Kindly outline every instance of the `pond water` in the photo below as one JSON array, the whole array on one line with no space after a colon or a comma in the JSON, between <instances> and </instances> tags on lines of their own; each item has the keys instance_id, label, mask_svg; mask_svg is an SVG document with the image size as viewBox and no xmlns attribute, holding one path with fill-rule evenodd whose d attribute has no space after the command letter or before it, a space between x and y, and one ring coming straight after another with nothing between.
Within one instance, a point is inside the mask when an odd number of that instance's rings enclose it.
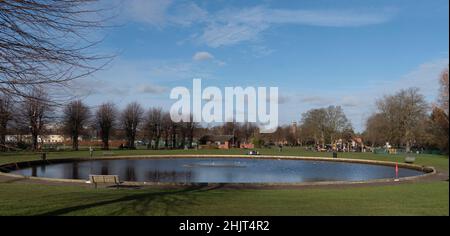
<instances>
[{"instance_id":1,"label":"pond water","mask_svg":"<svg viewBox=\"0 0 450 236\"><path fill-rule=\"evenodd\" d=\"M270 159L224 158L159 158L157 159L126 159L79 161L64 163L44 165L38 165L9 172L11 173L32 176L55 178L80 179L88 179L89 174L119 175L120 180L125 181L191 183L285 183L323 181L360 181L387 178L395 178L395 167L352 163L323 161ZM400 168L398 177L416 176L424 173L419 171Z\"/></svg>"}]
</instances>

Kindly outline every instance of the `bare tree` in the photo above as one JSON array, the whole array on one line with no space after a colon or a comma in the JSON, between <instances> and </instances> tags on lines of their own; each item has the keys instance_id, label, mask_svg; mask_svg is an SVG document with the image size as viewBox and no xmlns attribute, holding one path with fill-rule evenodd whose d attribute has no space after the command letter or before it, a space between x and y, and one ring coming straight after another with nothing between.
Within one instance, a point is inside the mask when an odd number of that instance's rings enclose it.
<instances>
[{"instance_id":1,"label":"bare tree","mask_svg":"<svg viewBox=\"0 0 450 236\"><path fill-rule=\"evenodd\" d=\"M406 151L410 151L411 146L420 136L423 131L422 126L427 115L428 106L423 95L419 93L419 88L410 88L405 90L401 90L393 95L386 96L382 99L377 101L378 112L382 115L387 127L386 134L390 142L396 145L406 147Z\"/></svg>"},{"instance_id":2,"label":"bare tree","mask_svg":"<svg viewBox=\"0 0 450 236\"><path fill-rule=\"evenodd\" d=\"M89 107L83 104L81 100L77 100L67 104L63 111L63 116L64 130L66 134L70 135L72 142L72 146L73 150L78 150L78 139L81 133L84 128L88 123L90 116L90 112Z\"/></svg>"},{"instance_id":3,"label":"bare tree","mask_svg":"<svg viewBox=\"0 0 450 236\"><path fill-rule=\"evenodd\" d=\"M379 113L375 113L369 117L366 122L366 128L364 134L364 139L368 141L371 145L372 147L379 146L383 146L388 139L386 134L388 131L388 125L383 115Z\"/></svg>"},{"instance_id":4,"label":"bare tree","mask_svg":"<svg viewBox=\"0 0 450 236\"><path fill-rule=\"evenodd\" d=\"M255 134L256 131L257 133L257 127L254 123L248 122L246 122L242 124L240 128L240 132L239 132L242 139L242 141L247 142L245 143L250 143L251 139Z\"/></svg>"},{"instance_id":5,"label":"bare tree","mask_svg":"<svg viewBox=\"0 0 450 236\"><path fill-rule=\"evenodd\" d=\"M151 143L153 140L154 144L154 149L158 149L161 137L162 115L162 108L152 108L150 109L149 109L146 115L145 122L144 127L145 125L145 130L147 138L148 138L150 143L148 147L149 148L151 147Z\"/></svg>"},{"instance_id":6,"label":"bare tree","mask_svg":"<svg viewBox=\"0 0 450 236\"><path fill-rule=\"evenodd\" d=\"M338 138L341 138L344 131L353 129L352 128L351 124L340 106L330 106L326 108L314 109L308 111L302 115L302 122L301 128L304 134L312 140L317 144L324 146L326 142L334 143Z\"/></svg>"},{"instance_id":7,"label":"bare tree","mask_svg":"<svg viewBox=\"0 0 450 236\"><path fill-rule=\"evenodd\" d=\"M144 113L142 108L137 102L133 102L133 103L128 104L126 108L122 111L121 118L122 128L124 129L126 138L127 138L127 147L133 149L135 148L135 144L134 144L138 127L142 121L143 116L143 112Z\"/></svg>"},{"instance_id":8,"label":"bare tree","mask_svg":"<svg viewBox=\"0 0 450 236\"><path fill-rule=\"evenodd\" d=\"M173 122L171 119L170 125L170 129L171 147L172 149L177 148L177 138L180 128L180 124L183 124L180 122L181 123Z\"/></svg>"},{"instance_id":9,"label":"bare tree","mask_svg":"<svg viewBox=\"0 0 450 236\"><path fill-rule=\"evenodd\" d=\"M430 117L430 126L429 128L432 135L432 142L438 147L445 153L449 153L449 85L448 68L441 74L440 81L440 92L437 106L432 107L434 108Z\"/></svg>"},{"instance_id":10,"label":"bare tree","mask_svg":"<svg viewBox=\"0 0 450 236\"><path fill-rule=\"evenodd\" d=\"M12 118L12 104L11 100L8 96L1 94L0 97L0 150L6 151L6 141L7 127Z\"/></svg>"},{"instance_id":11,"label":"bare tree","mask_svg":"<svg viewBox=\"0 0 450 236\"><path fill-rule=\"evenodd\" d=\"M331 142L335 142L334 141L339 138L342 138L345 131L353 130L350 122L347 118L344 112L340 106L329 106L326 110L326 118L328 133Z\"/></svg>"},{"instance_id":12,"label":"bare tree","mask_svg":"<svg viewBox=\"0 0 450 236\"><path fill-rule=\"evenodd\" d=\"M95 117L95 125L99 131L103 145L103 149L108 150L109 150L109 140L113 130L116 124L117 114L118 113L116 107L111 103L104 103L99 106L99 107L96 112Z\"/></svg>"},{"instance_id":13,"label":"bare tree","mask_svg":"<svg viewBox=\"0 0 450 236\"><path fill-rule=\"evenodd\" d=\"M198 123L193 121L193 117L191 113L189 122L186 122L184 123L185 127L185 132L187 139L188 143L188 147L191 148L193 147L193 144L194 136L198 127Z\"/></svg>"},{"instance_id":14,"label":"bare tree","mask_svg":"<svg viewBox=\"0 0 450 236\"><path fill-rule=\"evenodd\" d=\"M438 101L439 105L439 108L443 110L443 111L447 116L448 118L449 114L449 70L447 67L442 73L439 80L440 84L440 92Z\"/></svg>"},{"instance_id":15,"label":"bare tree","mask_svg":"<svg viewBox=\"0 0 450 236\"><path fill-rule=\"evenodd\" d=\"M226 122L222 125L221 130L221 134L224 135L232 135L233 137L232 142L232 146L236 146L239 141L239 126L237 122L233 121L231 122Z\"/></svg>"},{"instance_id":16,"label":"bare tree","mask_svg":"<svg viewBox=\"0 0 450 236\"><path fill-rule=\"evenodd\" d=\"M89 50L102 41L88 37L90 30L102 27L107 17L102 17L100 13L107 9L99 9L96 4L97 0L1 0L0 5L0 92L16 97L29 97L28 91L36 87L50 87L65 88L68 82L74 79L86 76L96 71L108 62L111 57L93 55Z\"/></svg>"},{"instance_id":17,"label":"bare tree","mask_svg":"<svg viewBox=\"0 0 450 236\"><path fill-rule=\"evenodd\" d=\"M301 128L304 136L308 137L308 139L313 140L316 145L321 144L319 145L325 146L325 138L327 129L326 124L326 113L325 109L312 109L302 114Z\"/></svg>"},{"instance_id":18,"label":"bare tree","mask_svg":"<svg viewBox=\"0 0 450 236\"><path fill-rule=\"evenodd\" d=\"M175 129L171 129L172 135L172 139L174 138L173 132L175 132L175 136L179 136L178 137L179 144L178 147L181 148L187 147L192 149L193 145L194 136L198 127L198 123L193 121L192 115L190 115L190 117L189 121L182 121L178 123L175 124ZM171 127L174 127L173 123ZM174 143L174 140L171 142ZM176 144L176 139L175 142Z\"/></svg>"},{"instance_id":19,"label":"bare tree","mask_svg":"<svg viewBox=\"0 0 450 236\"><path fill-rule=\"evenodd\" d=\"M49 105L49 101L47 93L43 89L36 87L29 94L21 103L21 113L23 125L27 126L31 135L32 143L32 150L38 150L39 148L38 137L43 133L45 126L49 121L51 117L51 106Z\"/></svg>"},{"instance_id":20,"label":"bare tree","mask_svg":"<svg viewBox=\"0 0 450 236\"><path fill-rule=\"evenodd\" d=\"M161 127L162 135L164 142L164 146L166 149L169 148L169 143L171 136L172 125L173 121L171 120L170 115L168 112L164 112L162 116L162 120Z\"/></svg>"}]
</instances>

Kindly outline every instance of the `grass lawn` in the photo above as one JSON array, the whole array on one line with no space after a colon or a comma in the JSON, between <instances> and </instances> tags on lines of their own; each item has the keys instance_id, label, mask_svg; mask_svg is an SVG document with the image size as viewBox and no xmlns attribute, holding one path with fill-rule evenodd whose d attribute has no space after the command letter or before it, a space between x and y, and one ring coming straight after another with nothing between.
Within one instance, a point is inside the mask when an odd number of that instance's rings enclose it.
<instances>
[{"instance_id":1,"label":"grass lawn","mask_svg":"<svg viewBox=\"0 0 450 236\"><path fill-rule=\"evenodd\" d=\"M148 188L138 189L96 189L78 186L44 185L11 181L6 183L0 183L0 215L449 215L449 181L423 182L381 186L327 187L299 189L247 190L194 188L176 189ZM174 154L244 154L245 150L196 150L150 151L146 150L124 151L116 150L113 155ZM441 171L448 172L448 156L426 155L418 155L416 164L434 166ZM264 149L259 151L263 154L282 155L321 156L331 157L331 153L308 152L297 148L285 148L281 153L276 149ZM404 157L393 155L383 155L368 153L339 153L339 157L397 161L402 162ZM0 154L0 163L39 159L36 154L26 153ZM89 156L86 150L76 152L68 152L50 153L48 158L75 157ZM101 156L101 151L96 151L96 155Z\"/></svg>"},{"instance_id":2,"label":"grass lawn","mask_svg":"<svg viewBox=\"0 0 450 236\"><path fill-rule=\"evenodd\" d=\"M45 186L33 184L24 184L16 183L0 184L0 215L449 215L449 187L448 182L401 184L397 186L354 187L341 189L268 190L256 190L190 189L166 190L150 188L137 190L123 189L96 189L71 186Z\"/></svg>"}]
</instances>

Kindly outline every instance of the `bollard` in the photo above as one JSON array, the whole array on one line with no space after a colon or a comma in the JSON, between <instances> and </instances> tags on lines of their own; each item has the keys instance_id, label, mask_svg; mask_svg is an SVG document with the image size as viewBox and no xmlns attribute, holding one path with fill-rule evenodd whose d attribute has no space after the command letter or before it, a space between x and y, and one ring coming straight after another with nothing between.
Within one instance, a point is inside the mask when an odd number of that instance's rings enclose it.
<instances>
[{"instance_id":1,"label":"bollard","mask_svg":"<svg viewBox=\"0 0 450 236\"><path fill-rule=\"evenodd\" d=\"M398 174L399 174L399 170L398 163L396 163L395 166L395 177L394 181L399 181Z\"/></svg>"},{"instance_id":2,"label":"bollard","mask_svg":"<svg viewBox=\"0 0 450 236\"><path fill-rule=\"evenodd\" d=\"M337 152L335 152L337 151L333 152L333 158L337 158Z\"/></svg>"}]
</instances>

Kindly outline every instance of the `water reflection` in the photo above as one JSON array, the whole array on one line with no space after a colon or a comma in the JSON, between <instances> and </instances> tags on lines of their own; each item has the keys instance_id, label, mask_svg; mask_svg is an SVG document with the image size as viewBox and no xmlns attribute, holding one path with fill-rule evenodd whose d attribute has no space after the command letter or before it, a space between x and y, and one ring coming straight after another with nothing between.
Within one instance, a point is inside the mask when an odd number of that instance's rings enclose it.
<instances>
[{"instance_id":1,"label":"water reflection","mask_svg":"<svg viewBox=\"0 0 450 236\"><path fill-rule=\"evenodd\" d=\"M147 181L152 182L183 182L187 183L191 182L192 171L183 171L179 172L175 171L162 171L154 170L152 171L148 171L146 177L147 177Z\"/></svg>"},{"instance_id":2,"label":"water reflection","mask_svg":"<svg viewBox=\"0 0 450 236\"><path fill-rule=\"evenodd\" d=\"M108 167L106 164L104 164L101 166L101 170L100 174L103 175L107 175L109 174ZM92 170L91 168L91 172L92 174Z\"/></svg>"},{"instance_id":3,"label":"water reflection","mask_svg":"<svg viewBox=\"0 0 450 236\"><path fill-rule=\"evenodd\" d=\"M73 164L72 162L72 178L75 179L79 179L78 168L78 162L74 162Z\"/></svg>"},{"instance_id":4,"label":"water reflection","mask_svg":"<svg viewBox=\"0 0 450 236\"><path fill-rule=\"evenodd\" d=\"M37 175L37 166L32 166L31 168L32 172L31 170L31 176L36 177Z\"/></svg>"},{"instance_id":5,"label":"water reflection","mask_svg":"<svg viewBox=\"0 0 450 236\"><path fill-rule=\"evenodd\" d=\"M131 166L127 166L126 169L126 176L125 178L130 181L136 181L136 177L134 167Z\"/></svg>"},{"instance_id":6,"label":"water reflection","mask_svg":"<svg viewBox=\"0 0 450 236\"><path fill-rule=\"evenodd\" d=\"M169 158L165 159L143 159L121 160L98 160L35 166L14 171L11 173L33 176L56 178L87 179L90 174L119 175L121 180L130 181L163 182L194 183L251 183L274 182L299 182L322 181L356 181L395 177L395 171L394 167L349 163L293 160L283 160L228 158L207 159L203 158ZM407 169L400 169L399 177L413 176L423 174L418 171Z\"/></svg>"}]
</instances>

